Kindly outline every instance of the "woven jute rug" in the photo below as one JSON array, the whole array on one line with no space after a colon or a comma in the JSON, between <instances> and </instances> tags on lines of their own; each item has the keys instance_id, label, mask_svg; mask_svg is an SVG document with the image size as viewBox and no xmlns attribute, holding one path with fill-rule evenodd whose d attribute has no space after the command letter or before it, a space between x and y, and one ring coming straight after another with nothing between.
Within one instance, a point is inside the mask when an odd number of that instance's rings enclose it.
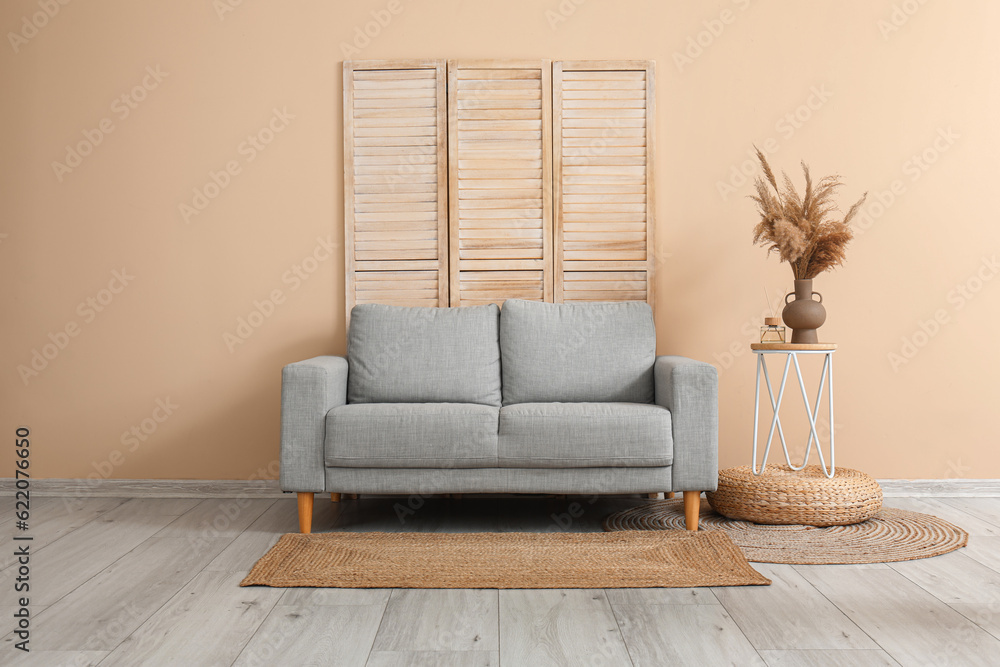
<instances>
[{"instance_id":1,"label":"woven jute rug","mask_svg":"<svg viewBox=\"0 0 1000 667\"><path fill-rule=\"evenodd\" d=\"M490 588L494 589L678 587L768 585L770 581L754 570L725 533L627 531L610 533L358 533L286 534L253 568L240 586L371 588Z\"/></svg>"},{"instance_id":2,"label":"woven jute rug","mask_svg":"<svg viewBox=\"0 0 1000 667\"><path fill-rule=\"evenodd\" d=\"M700 518L700 528L707 534L724 532L739 546L748 560L754 562L792 564L857 564L891 562L919 559L946 553L967 545L968 533L946 521L930 515L893 508L883 508L869 520L852 525L821 527L798 525L761 525L745 521L728 519L703 506ZM682 500L652 502L609 515L603 522L606 531L667 531L682 530L685 524Z\"/></svg>"}]
</instances>

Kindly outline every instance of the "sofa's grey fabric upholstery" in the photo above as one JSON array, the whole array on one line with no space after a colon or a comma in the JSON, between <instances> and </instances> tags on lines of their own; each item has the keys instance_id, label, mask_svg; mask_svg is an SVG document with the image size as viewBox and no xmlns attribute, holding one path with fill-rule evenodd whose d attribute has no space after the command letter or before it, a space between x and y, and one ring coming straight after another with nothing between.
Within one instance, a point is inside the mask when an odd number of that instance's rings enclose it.
<instances>
[{"instance_id":1,"label":"sofa's grey fabric upholstery","mask_svg":"<svg viewBox=\"0 0 1000 667\"><path fill-rule=\"evenodd\" d=\"M718 379L714 366L679 357L655 357L655 337L650 309L643 303L564 305L508 300L499 318L495 306L432 310L359 305L353 312L349 342L351 358L319 357L287 366L282 375L281 486L285 491L414 494L441 493L632 493L716 490L718 461Z\"/></svg>"},{"instance_id":2,"label":"sofa's grey fabric upholstery","mask_svg":"<svg viewBox=\"0 0 1000 667\"><path fill-rule=\"evenodd\" d=\"M494 304L459 308L401 307L376 304L362 304L352 308L348 337L348 357L350 364L348 387L348 403L415 403L438 402L471 403L499 406L501 401L498 307Z\"/></svg>"},{"instance_id":3,"label":"sofa's grey fabric upholstery","mask_svg":"<svg viewBox=\"0 0 1000 667\"><path fill-rule=\"evenodd\" d=\"M510 299L504 303L500 318L500 343L503 383L503 404L546 402L612 402L651 403L654 397L653 374L656 340L652 312L648 304L639 302L572 304L556 304Z\"/></svg>"},{"instance_id":4,"label":"sofa's grey fabric upholstery","mask_svg":"<svg viewBox=\"0 0 1000 667\"><path fill-rule=\"evenodd\" d=\"M521 403L502 407L500 411L498 453L500 466L515 468L634 467L661 467L670 465L672 460L671 412L658 405L626 403Z\"/></svg>"},{"instance_id":5,"label":"sofa's grey fabric upholstery","mask_svg":"<svg viewBox=\"0 0 1000 667\"><path fill-rule=\"evenodd\" d=\"M347 404L330 410L326 418L326 465L348 467L427 468L462 468L495 467L497 463L498 408L481 404L431 403L410 404L404 403Z\"/></svg>"},{"instance_id":6,"label":"sofa's grey fabric upholstery","mask_svg":"<svg viewBox=\"0 0 1000 667\"><path fill-rule=\"evenodd\" d=\"M718 486L718 380L716 368L710 364L676 356L659 356L655 363L656 403L670 410L673 428L673 458L671 491L693 490L714 491Z\"/></svg>"},{"instance_id":7,"label":"sofa's grey fabric upholstery","mask_svg":"<svg viewBox=\"0 0 1000 667\"><path fill-rule=\"evenodd\" d=\"M348 468L328 467L325 474L328 489L349 493L376 494L416 494L408 498L399 498L399 509L418 508L425 502L419 495L439 493L533 493L578 494L642 493L671 491L671 467L647 468L545 468L523 469L510 468L422 469ZM578 501L586 513L591 499L584 497Z\"/></svg>"},{"instance_id":8,"label":"sofa's grey fabric upholstery","mask_svg":"<svg viewBox=\"0 0 1000 667\"><path fill-rule=\"evenodd\" d=\"M325 416L332 408L345 404L347 387L348 363L343 357L322 356L284 366L282 373L280 483L282 490L309 492L324 491L324 454Z\"/></svg>"}]
</instances>

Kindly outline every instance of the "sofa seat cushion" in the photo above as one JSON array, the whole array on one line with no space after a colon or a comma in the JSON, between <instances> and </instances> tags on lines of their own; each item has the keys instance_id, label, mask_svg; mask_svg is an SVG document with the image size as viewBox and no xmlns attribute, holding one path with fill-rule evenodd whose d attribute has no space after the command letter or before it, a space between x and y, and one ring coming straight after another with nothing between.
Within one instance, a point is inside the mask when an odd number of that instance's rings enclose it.
<instances>
[{"instance_id":1,"label":"sofa seat cushion","mask_svg":"<svg viewBox=\"0 0 1000 667\"><path fill-rule=\"evenodd\" d=\"M499 336L501 355L503 405L543 402L607 402L652 403L654 397L653 368L655 360L656 337L651 307L643 302L560 304L510 299L505 302L501 311Z\"/></svg>"},{"instance_id":2,"label":"sofa seat cushion","mask_svg":"<svg viewBox=\"0 0 1000 667\"><path fill-rule=\"evenodd\" d=\"M377 304L360 304L352 309L349 327L347 355L349 364L347 395L348 403L476 403L499 407L501 400L501 381L499 339L499 308L494 304L456 308L406 307Z\"/></svg>"},{"instance_id":3,"label":"sofa seat cushion","mask_svg":"<svg viewBox=\"0 0 1000 667\"><path fill-rule=\"evenodd\" d=\"M475 404L437 403L408 404L404 403L346 404L330 410L326 417L325 460L327 466L345 467L428 468L464 468L493 467L497 466L498 420L499 407Z\"/></svg>"},{"instance_id":4,"label":"sofa seat cushion","mask_svg":"<svg viewBox=\"0 0 1000 667\"><path fill-rule=\"evenodd\" d=\"M670 411L658 405L627 403L523 403L502 407L500 411L498 455L500 467L547 468L600 467L662 467L672 464L672 437Z\"/></svg>"}]
</instances>

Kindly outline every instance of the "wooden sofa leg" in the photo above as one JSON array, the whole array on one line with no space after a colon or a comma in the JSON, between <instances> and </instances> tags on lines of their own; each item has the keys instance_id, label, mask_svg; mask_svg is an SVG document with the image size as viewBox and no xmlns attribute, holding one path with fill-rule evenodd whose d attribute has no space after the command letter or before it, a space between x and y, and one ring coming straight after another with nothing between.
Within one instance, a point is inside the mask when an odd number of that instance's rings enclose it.
<instances>
[{"instance_id":1,"label":"wooden sofa leg","mask_svg":"<svg viewBox=\"0 0 1000 667\"><path fill-rule=\"evenodd\" d=\"M666 493L665 494L665 499L669 500L675 498L675 493L673 492L668 492Z\"/></svg>"},{"instance_id":2,"label":"wooden sofa leg","mask_svg":"<svg viewBox=\"0 0 1000 667\"><path fill-rule=\"evenodd\" d=\"M659 493L648 493L647 496L648 499L659 499Z\"/></svg>"},{"instance_id":3,"label":"wooden sofa leg","mask_svg":"<svg viewBox=\"0 0 1000 667\"><path fill-rule=\"evenodd\" d=\"M694 531L698 530L700 508L700 503L701 491L684 491L683 496L684 500L685 520L687 530Z\"/></svg>"},{"instance_id":4,"label":"wooden sofa leg","mask_svg":"<svg viewBox=\"0 0 1000 667\"><path fill-rule=\"evenodd\" d=\"M330 494L331 498L332 503L339 503L341 500L341 495L342 494L334 492Z\"/></svg>"},{"instance_id":5,"label":"wooden sofa leg","mask_svg":"<svg viewBox=\"0 0 1000 667\"><path fill-rule=\"evenodd\" d=\"M300 533L308 534L311 533L312 516L313 512L314 492L300 492L297 494L298 506L298 513Z\"/></svg>"}]
</instances>

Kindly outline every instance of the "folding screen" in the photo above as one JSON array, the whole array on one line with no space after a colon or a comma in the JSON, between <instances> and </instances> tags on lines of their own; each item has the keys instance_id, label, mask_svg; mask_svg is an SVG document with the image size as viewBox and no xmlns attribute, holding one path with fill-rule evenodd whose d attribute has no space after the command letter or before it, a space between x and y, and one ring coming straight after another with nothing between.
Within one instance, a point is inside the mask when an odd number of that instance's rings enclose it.
<instances>
[{"instance_id":1,"label":"folding screen","mask_svg":"<svg viewBox=\"0 0 1000 667\"><path fill-rule=\"evenodd\" d=\"M448 241L445 61L368 61L344 63L344 129L346 284L348 314L355 303L381 303L414 306L448 306L447 265Z\"/></svg>"},{"instance_id":2,"label":"folding screen","mask_svg":"<svg viewBox=\"0 0 1000 667\"><path fill-rule=\"evenodd\" d=\"M355 303L441 306L498 303L513 297L557 302L639 300L653 301L653 132L654 102L653 63L642 61L536 61L345 61L344 65L346 280L348 314Z\"/></svg>"},{"instance_id":3,"label":"folding screen","mask_svg":"<svg viewBox=\"0 0 1000 667\"><path fill-rule=\"evenodd\" d=\"M499 302L511 297L552 301L551 206L551 112L550 63L546 61L452 61L448 62L451 306Z\"/></svg>"},{"instance_id":4,"label":"folding screen","mask_svg":"<svg viewBox=\"0 0 1000 667\"><path fill-rule=\"evenodd\" d=\"M643 300L653 304L654 247L653 242L653 130L654 108L653 63L645 62L586 61L582 62L557 62L553 65L555 245L554 252L555 298L556 302Z\"/></svg>"}]
</instances>

